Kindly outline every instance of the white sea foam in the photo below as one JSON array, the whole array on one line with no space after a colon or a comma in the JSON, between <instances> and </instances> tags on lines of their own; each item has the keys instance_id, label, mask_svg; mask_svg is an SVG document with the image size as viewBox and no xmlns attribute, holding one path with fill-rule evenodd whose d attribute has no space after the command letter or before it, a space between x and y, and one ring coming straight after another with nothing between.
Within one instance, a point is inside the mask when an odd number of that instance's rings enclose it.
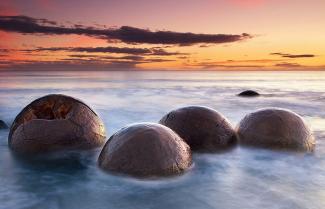
<instances>
[{"instance_id":1,"label":"white sea foam","mask_svg":"<svg viewBox=\"0 0 325 209\"><path fill-rule=\"evenodd\" d=\"M274 209L291 208L304 208L308 209L325 208L325 121L325 73L321 72L160 72L39 72L8 73L0 72L0 118L10 123L22 108L34 99L49 93L63 93L79 98L91 106L100 115L104 122L109 135L129 123L147 121L156 122L167 112L175 108L188 105L204 105L214 108L225 115L235 125L246 114L257 109L270 106L290 109L303 116L315 131L317 142L315 153L306 155L271 151L260 149L237 148L223 154L194 154L195 165L186 175L169 179L141 180L104 173L96 165L96 159L100 150L90 153L73 153L62 160L54 160L26 162L13 157L7 146L8 131L0 131L0 209L27 208L142 208L180 209L203 208L225 208L229 209L256 208ZM254 98L242 98L235 95L246 89L258 90L263 96Z\"/></svg>"}]
</instances>

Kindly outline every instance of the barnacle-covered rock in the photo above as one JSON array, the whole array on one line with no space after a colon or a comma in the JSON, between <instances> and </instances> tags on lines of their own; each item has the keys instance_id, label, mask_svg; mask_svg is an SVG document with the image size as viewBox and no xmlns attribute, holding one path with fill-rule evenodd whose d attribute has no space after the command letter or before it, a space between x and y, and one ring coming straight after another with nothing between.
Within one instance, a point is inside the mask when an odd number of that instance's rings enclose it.
<instances>
[{"instance_id":1,"label":"barnacle-covered rock","mask_svg":"<svg viewBox=\"0 0 325 209\"><path fill-rule=\"evenodd\" d=\"M169 128L159 124L149 123L139 123L124 128L112 135L102 150L99 157L98 162L99 166L104 170L138 177L169 176L182 173L191 166L192 160L190 149L188 145L175 133Z\"/></svg>"},{"instance_id":2,"label":"barnacle-covered rock","mask_svg":"<svg viewBox=\"0 0 325 209\"><path fill-rule=\"evenodd\" d=\"M103 123L98 116L92 109L82 102L74 98L68 96L57 94L52 94L37 99L25 107L16 117L10 129L8 140L8 144L13 151L20 153L28 153L32 154L69 149L88 149L100 146L105 143L105 131Z\"/></svg>"},{"instance_id":3,"label":"barnacle-covered rock","mask_svg":"<svg viewBox=\"0 0 325 209\"><path fill-rule=\"evenodd\" d=\"M240 144L252 146L264 147L267 148L284 149L302 151L312 151L315 146L315 140L311 131L304 121L302 117L293 112L289 110L274 108L268 109L262 109L255 112L249 114L242 119L239 124L237 128L237 133L239 138Z\"/></svg>"}]
</instances>

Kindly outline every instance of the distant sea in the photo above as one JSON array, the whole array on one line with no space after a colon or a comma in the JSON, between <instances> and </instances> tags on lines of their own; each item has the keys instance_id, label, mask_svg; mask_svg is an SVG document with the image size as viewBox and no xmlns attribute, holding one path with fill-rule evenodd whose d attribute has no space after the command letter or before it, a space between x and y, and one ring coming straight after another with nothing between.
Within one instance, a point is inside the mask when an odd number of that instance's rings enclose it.
<instances>
[{"instance_id":1,"label":"distant sea","mask_svg":"<svg viewBox=\"0 0 325 209\"><path fill-rule=\"evenodd\" d=\"M228 152L220 154L194 154L194 167L184 175L171 178L151 180L141 180L107 174L98 169L96 162L100 149L84 152L69 153L63 156L55 156L55 160L44 162L25 161L16 158L10 153L7 143L8 130L0 130L0 209L34 208L61 209L95 209L99 208L140 209L258 209L325 209L325 72L167 72L155 71L65 72L0 72L0 119L10 124L22 108L36 98L53 93L62 93L81 99L97 112L105 124L108 137L127 124L146 121L157 122L164 114L173 109L188 105L204 105L215 109L226 116L234 126L248 113L264 107L277 107L290 109L301 115L313 129L317 142L315 152L310 154L280 152L261 149L238 147ZM254 98L240 98L235 95L246 89L257 90L262 96Z\"/></svg>"}]
</instances>

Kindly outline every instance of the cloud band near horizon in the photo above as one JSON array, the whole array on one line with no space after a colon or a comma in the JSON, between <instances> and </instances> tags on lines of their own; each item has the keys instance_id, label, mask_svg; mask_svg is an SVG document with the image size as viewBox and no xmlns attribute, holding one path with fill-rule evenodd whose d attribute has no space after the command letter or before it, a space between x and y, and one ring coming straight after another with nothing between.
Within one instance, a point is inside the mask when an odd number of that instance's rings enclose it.
<instances>
[{"instance_id":1,"label":"cloud band near horizon","mask_svg":"<svg viewBox=\"0 0 325 209\"><path fill-rule=\"evenodd\" d=\"M169 52L163 49L158 47L150 48L144 48L118 47L109 46L105 47L50 47L44 48L46 47L40 47L32 49L24 49L19 51L26 52L36 52L47 51L54 52L58 51L75 52L97 53L110 53L121 54L142 55L149 55L162 56L183 55L188 55L187 53L175 52Z\"/></svg>"},{"instance_id":2,"label":"cloud band near horizon","mask_svg":"<svg viewBox=\"0 0 325 209\"><path fill-rule=\"evenodd\" d=\"M284 53L278 52L276 53L270 53L270 55L274 55L283 57L284 58L289 58L293 59L296 58L312 58L316 56L317 55L311 54L294 54Z\"/></svg>"}]
</instances>

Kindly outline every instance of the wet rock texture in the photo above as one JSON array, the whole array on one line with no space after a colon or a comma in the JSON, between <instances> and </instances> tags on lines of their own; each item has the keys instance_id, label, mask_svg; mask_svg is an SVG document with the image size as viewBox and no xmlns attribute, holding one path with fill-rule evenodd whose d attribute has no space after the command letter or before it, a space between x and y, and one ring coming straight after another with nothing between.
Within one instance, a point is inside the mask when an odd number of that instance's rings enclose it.
<instances>
[{"instance_id":1,"label":"wet rock texture","mask_svg":"<svg viewBox=\"0 0 325 209\"><path fill-rule=\"evenodd\" d=\"M190 149L188 145L175 133L170 129L159 124L149 123L141 123L139 124L134 124L120 130L110 137L100 154L98 161L99 166L104 170L138 177L144 177L165 176L174 175L182 173L192 165L192 159Z\"/></svg>"},{"instance_id":2,"label":"wet rock texture","mask_svg":"<svg viewBox=\"0 0 325 209\"><path fill-rule=\"evenodd\" d=\"M0 120L0 129L8 129L8 127L6 123L4 121Z\"/></svg>"},{"instance_id":3,"label":"wet rock texture","mask_svg":"<svg viewBox=\"0 0 325 209\"><path fill-rule=\"evenodd\" d=\"M238 94L238 96L243 97L256 97L260 95L258 92L251 90L247 90L245 91L244 91Z\"/></svg>"},{"instance_id":4,"label":"wet rock texture","mask_svg":"<svg viewBox=\"0 0 325 209\"><path fill-rule=\"evenodd\" d=\"M243 119L240 122L237 128L237 133L241 144L245 145L279 149L284 149L302 151L312 151L315 146L315 140L313 136L312 132L301 117L295 113L289 110L272 108L270 109L263 109L253 113L249 114Z\"/></svg>"},{"instance_id":5,"label":"wet rock texture","mask_svg":"<svg viewBox=\"0 0 325 209\"><path fill-rule=\"evenodd\" d=\"M16 117L10 129L8 140L9 145L12 150L19 153L28 153L32 154L67 149L89 149L103 145L105 141L105 131L103 123L94 111L82 102L69 96L53 94L45 96L34 101L25 107Z\"/></svg>"},{"instance_id":6,"label":"wet rock texture","mask_svg":"<svg viewBox=\"0 0 325 209\"><path fill-rule=\"evenodd\" d=\"M233 147L236 143L236 135L234 130L231 125L226 118L216 111L212 109L206 107L196 106L190 106L177 109L169 113L162 118L158 123L165 125L173 130L182 138L187 142L193 151L206 152L210 152L221 151Z\"/></svg>"}]
</instances>

